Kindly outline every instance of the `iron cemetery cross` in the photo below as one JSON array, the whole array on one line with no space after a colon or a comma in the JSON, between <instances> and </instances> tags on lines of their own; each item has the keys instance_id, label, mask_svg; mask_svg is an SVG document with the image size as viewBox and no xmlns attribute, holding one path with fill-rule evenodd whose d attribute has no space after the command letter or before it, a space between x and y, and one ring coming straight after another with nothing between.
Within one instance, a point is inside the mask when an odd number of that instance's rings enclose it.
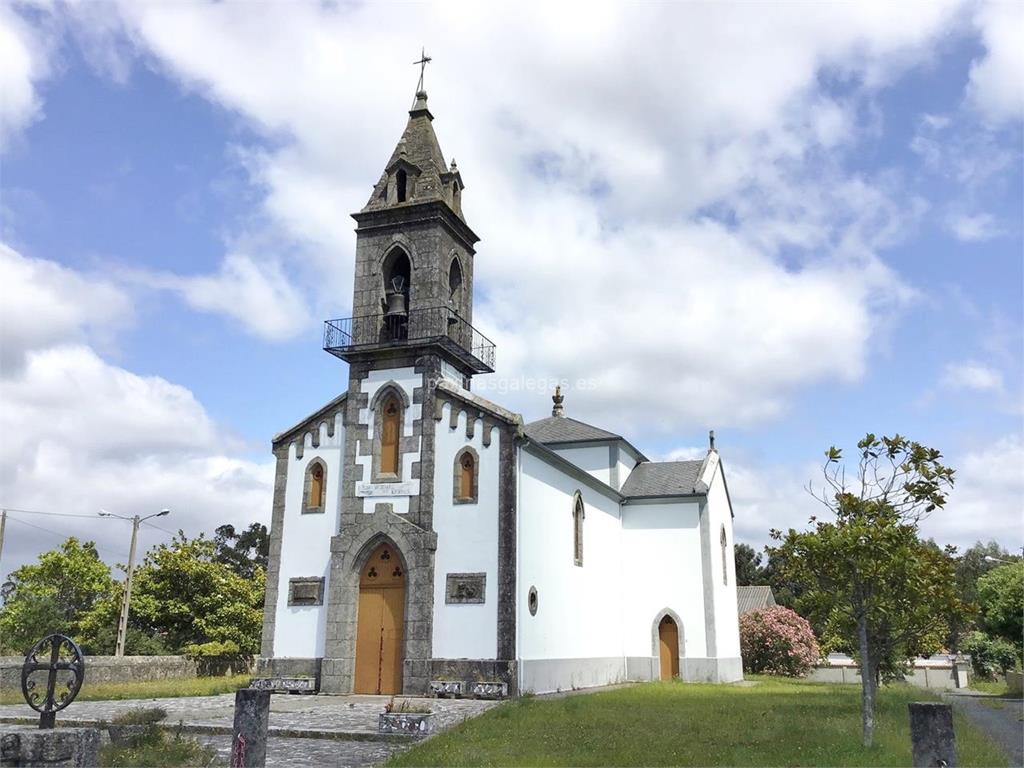
<instances>
[{"instance_id":1,"label":"iron cemetery cross","mask_svg":"<svg viewBox=\"0 0 1024 768\"><path fill-rule=\"evenodd\" d=\"M40 713L39 729L50 729L54 727L56 712L68 706L77 695L84 680L84 660L81 650L71 638L56 633L45 637L33 646L26 657L21 677L23 695L29 706ZM71 672L71 677L62 681L63 691L58 695L58 676L59 672ZM37 686L42 672L46 673L45 697Z\"/></svg>"}]
</instances>

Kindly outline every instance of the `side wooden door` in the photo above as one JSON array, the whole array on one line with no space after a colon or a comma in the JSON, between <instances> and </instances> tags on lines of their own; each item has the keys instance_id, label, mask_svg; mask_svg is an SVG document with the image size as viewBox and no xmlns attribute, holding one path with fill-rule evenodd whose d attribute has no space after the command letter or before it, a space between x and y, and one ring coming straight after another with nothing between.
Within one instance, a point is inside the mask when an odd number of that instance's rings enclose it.
<instances>
[{"instance_id":1,"label":"side wooden door","mask_svg":"<svg viewBox=\"0 0 1024 768\"><path fill-rule=\"evenodd\" d=\"M659 628L660 676L662 680L671 680L679 676L679 655L678 628L674 620L670 616L666 616L660 621Z\"/></svg>"}]
</instances>

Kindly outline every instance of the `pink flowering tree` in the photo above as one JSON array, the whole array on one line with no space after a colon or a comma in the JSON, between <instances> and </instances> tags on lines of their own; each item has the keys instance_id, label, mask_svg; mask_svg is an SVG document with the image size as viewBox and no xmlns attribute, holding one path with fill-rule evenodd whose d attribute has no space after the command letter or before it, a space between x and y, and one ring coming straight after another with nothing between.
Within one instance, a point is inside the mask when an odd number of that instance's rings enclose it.
<instances>
[{"instance_id":1,"label":"pink flowering tree","mask_svg":"<svg viewBox=\"0 0 1024 768\"><path fill-rule=\"evenodd\" d=\"M820 651L810 623L791 609L780 606L773 606L748 613L740 617L741 652L745 671L753 673L764 673L794 677L804 676L820 660Z\"/></svg>"}]
</instances>

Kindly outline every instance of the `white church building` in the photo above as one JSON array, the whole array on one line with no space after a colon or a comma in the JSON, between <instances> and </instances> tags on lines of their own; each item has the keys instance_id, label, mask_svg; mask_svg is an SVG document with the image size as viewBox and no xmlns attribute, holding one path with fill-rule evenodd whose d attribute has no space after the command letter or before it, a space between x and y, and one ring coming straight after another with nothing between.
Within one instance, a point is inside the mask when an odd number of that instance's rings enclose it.
<instances>
[{"instance_id":1,"label":"white church building","mask_svg":"<svg viewBox=\"0 0 1024 768\"><path fill-rule=\"evenodd\" d=\"M493 372L496 347L472 325L475 245L478 240L462 212L463 179L455 164L445 164L422 89L410 111L408 125L357 221L353 317L326 322L324 348L349 364L345 392L273 440L276 467L260 675L313 677L322 693L426 693L432 680L503 681L511 694L554 691L634 680L734 681L742 678L733 552L733 515L722 463L713 443L700 461L652 462L624 437L570 418L572 404L556 391L551 417L532 422L472 392L472 377Z\"/></svg>"}]
</instances>

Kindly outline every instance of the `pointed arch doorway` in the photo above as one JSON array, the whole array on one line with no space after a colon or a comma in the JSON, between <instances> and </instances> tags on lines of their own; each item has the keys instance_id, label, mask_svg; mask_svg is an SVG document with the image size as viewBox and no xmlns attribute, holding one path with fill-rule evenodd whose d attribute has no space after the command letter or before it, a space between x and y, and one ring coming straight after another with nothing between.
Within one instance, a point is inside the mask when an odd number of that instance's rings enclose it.
<instances>
[{"instance_id":1,"label":"pointed arch doorway","mask_svg":"<svg viewBox=\"0 0 1024 768\"><path fill-rule=\"evenodd\" d=\"M392 545L385 543L377 547L366 561L361 569L357 623L354 692L364 694L401 694L402 684L403 641L405 594L405 573L401 561Z\"/></svg>"},{"instance_id":2,"label":"pointed arch doorway","mask_svg":"<svg viewBox=\"0 0 1024 768\"><path fill-rule=\"evenodd\" d=\"M674 619L666 614L660 621L658 628L660 667L660 680L673 680L679 676L679 638L678 627Z\"/></svg>"}]
</instances>

